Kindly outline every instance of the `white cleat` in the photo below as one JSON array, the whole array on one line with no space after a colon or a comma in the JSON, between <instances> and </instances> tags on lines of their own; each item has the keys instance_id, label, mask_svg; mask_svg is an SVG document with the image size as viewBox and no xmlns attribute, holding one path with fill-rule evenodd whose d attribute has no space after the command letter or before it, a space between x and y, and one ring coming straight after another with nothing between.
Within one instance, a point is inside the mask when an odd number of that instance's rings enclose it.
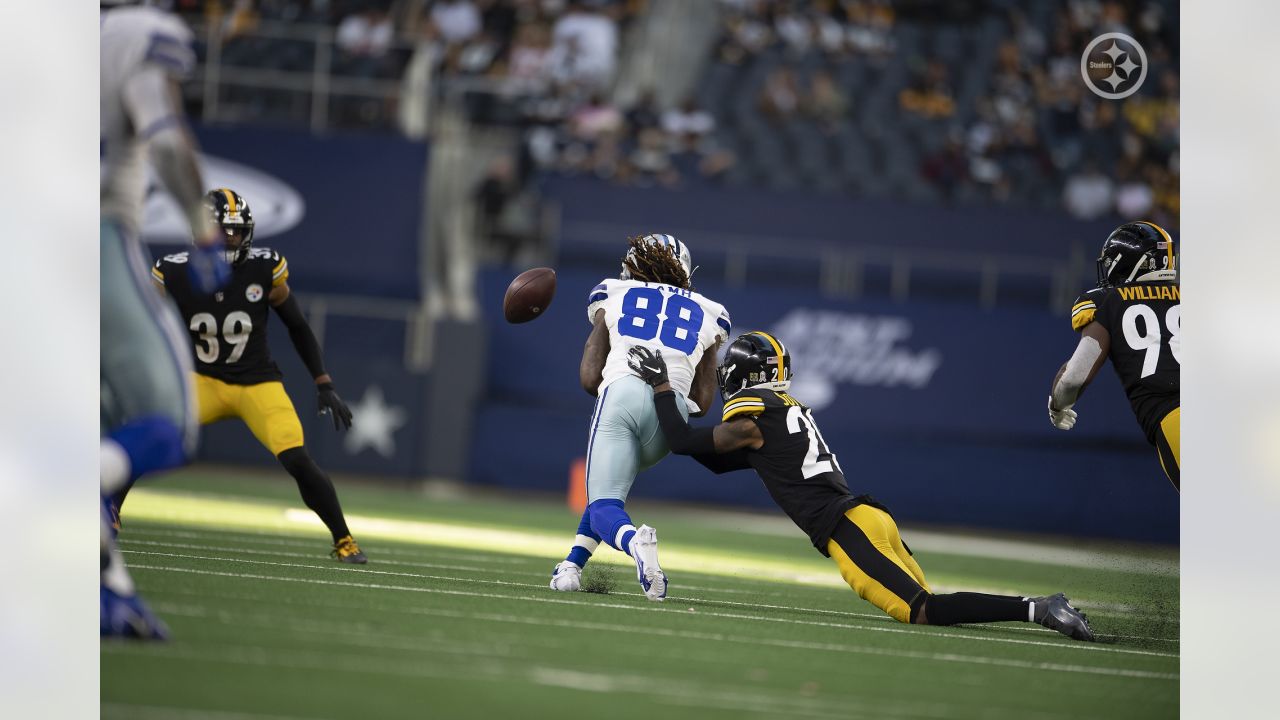
<instances>
[{"instance_id":1,"label":"white cleat","mask_svg":"<svg viewBox=\"0 0 1280 720\"><path fill-rule=\"evenodd\" d=\"M557 564L553 570L550 582L550 588L557 591L566 592L578 591L581 587L581 580L582 568L569 560L564 560Z\"/></svg>"},{"instance_id":2,"label":"white cleat","mask_svg":"<svg viewBox=\"0 0 1280 720\"><path fill-rule=\"evenodd\" d=\"M636 532L631 541L632 556L636 564L638 580L648 600L660 602L664 600L667 594L667 579L659 565L657 555L657 538L655 529L643 524Z\"/></svg>"}]
</instances>

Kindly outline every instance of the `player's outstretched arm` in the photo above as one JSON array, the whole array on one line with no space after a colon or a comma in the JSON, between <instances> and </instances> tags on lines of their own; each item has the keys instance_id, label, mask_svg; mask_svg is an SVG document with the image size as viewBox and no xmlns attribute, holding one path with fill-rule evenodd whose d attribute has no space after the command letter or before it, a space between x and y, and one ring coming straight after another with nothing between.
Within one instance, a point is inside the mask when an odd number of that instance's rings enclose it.
<instances>
[{"instance_id":1,"label":"player's outstretched arm","mask_svg":"<svg viewBox=\"0 0 1280 720\"><path fill-rule=\"evenodd\" d=\"M1069 430L1075 425L1077 413L1071 408L1105 363L1109 353L1109 333L1098 322L1090 322L1081 329L1081 339L1073 354L1058 372L1053 381L1048 403L1048 410L1051 423L1060 430Z\"/></svg>"},{"instance_id":2,"label":"player's outstretched arm","mask_svg":"<svg viewBox=\"0 0 1280 720\"><path fill-rule=\"evenodd\" d=\"M593 321L593 328L585 344L580 365L580 381L583 388L589 395L597 396L599 387L603 380L603 371L610 349L609 335L608 328L605 322L605 313L604 309L598 309L595 314Z\"/></svg>"},{"instance_id":3,"label":"player's outstretched arm","mask_svg":"<svg viewBox=\"0 0 1280 720\"><path fill-rule=\"evenodd\" d=\"M191 254L187 267L198 289L209 294L225 284L230 276L230 268L223 256L221 243L211 218L203 204L204 189L194 140L186 123L180 100L180 93L177 81L170 73L150 64L135 74L125 85L122 98L130 119L148 145L151 160L157 174L186 216L196 248Z\"/></svg>"},{"instance_id":4,"label":"player's outstretched arm","mask_svg":"<svg viewBox=\"0 0 1280 720\"><path fill-rule=\"evenodd\" d=\"M720 473L749 467L744 452L749 449L759 449L763 444L763 437L754 422L745 418L720 424L710 428L693 428L682 416L676 403L675 394L668 381L665 363L660 353L655 353L642 346L636 346L629 353L629 367L655 389L654 401L661 429L672 453L691 456L715 472Z\"/></svg>"},{"instance_id":5,"label":"player's outstretched arm","mask_svg":"<svg viewBox=\"0 0 1280 720\"><path fill-rule=\"evenodd\" d=\"M337 395L331 378L324 367L321 348L302 311L297 299L293 296L287 283L281 283L271 290L269 297L270 303L286 326L292 343L317 385L319 412L332 414L335 430L352 425L352 414L343 400Z\"/></svg>"}]
</instances>

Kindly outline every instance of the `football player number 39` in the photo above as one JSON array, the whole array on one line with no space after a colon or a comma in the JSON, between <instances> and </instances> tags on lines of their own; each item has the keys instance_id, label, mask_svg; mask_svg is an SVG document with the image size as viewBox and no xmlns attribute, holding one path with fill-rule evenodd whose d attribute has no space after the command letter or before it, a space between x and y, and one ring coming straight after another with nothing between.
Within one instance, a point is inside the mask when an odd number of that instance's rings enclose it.
<instances>
[{"instance_id":1,"label":"football player number 39","mask_svg":"<svg viewBox=\"0 0 1280 720\"><path fill-rule=\"evenodd\" d=\"M1136 304L1128 307L1122 317L1122 328L1125 339L1132 349L1145 352L1141 376L1144 378L1151 375L1156 371L1162 346L1162 333L1156 311L1144 304ZM1174 305L1167 310L1164 321L1170 335L1168 345L1174 360L1180 364L1180 305ZM1138 319L1142 320L1140 330Z\"/></svg>"},{"instance_id":2,"label":"football player number 39","mask_svg":"<svg viewBox=\"0 0 1280 720\"><path fill-rule=\"evenodd\" d=\"M217 321L211 313L197 313L191 319L189 328L199 336L195 347L197 358L202 362L208 364L214 363L218 360L220 349ZM237 362L243 354L249 340L252 329L252 321L249 315L242 311L235 311L228 314L222 325L221 334L224 341L233 347L225 361L228 364Z\"/></svg>"},{"instance_id":3,"label":"football player number 39","mask_svg":"<svg viewBox=\"0 0 1280 720\"><path fill-rule=\"evenodd\" d=\"M691 298L676 294L666 297L664 306L664 294L656 288L636 287L629 290L623 298L618 332L622 335L648 341L657 337L664 346L689 355L694 352L704 317L703 309ZM665 321L659 317L665 314Z\"/></svg>"}]
</instances>

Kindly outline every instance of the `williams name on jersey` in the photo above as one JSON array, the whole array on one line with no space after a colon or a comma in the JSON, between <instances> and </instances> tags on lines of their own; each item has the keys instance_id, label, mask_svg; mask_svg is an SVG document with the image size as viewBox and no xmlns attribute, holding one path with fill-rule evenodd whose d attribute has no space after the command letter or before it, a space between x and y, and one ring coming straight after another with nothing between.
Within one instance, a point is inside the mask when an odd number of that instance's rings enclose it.
<instances>
[{"instance_id":1,"label":"williams name on jersey","mask_svg":"<svg viewBox=\"0 0 1280 720\"><path fill-rule=\"evenodd\" d=\"M192 287L184 266L188 261L188 252L168 255L157 261L151 275L176 303L193 341L197 372L232 384L248 385L281 380L283 375L270 356L266 335L270 290L285 283L288 277L288 262L276 251L263 247L252 247L243 262L234 267L230 282L221 290L211 295L204 295Z\"/></svg>"}]
</instances>

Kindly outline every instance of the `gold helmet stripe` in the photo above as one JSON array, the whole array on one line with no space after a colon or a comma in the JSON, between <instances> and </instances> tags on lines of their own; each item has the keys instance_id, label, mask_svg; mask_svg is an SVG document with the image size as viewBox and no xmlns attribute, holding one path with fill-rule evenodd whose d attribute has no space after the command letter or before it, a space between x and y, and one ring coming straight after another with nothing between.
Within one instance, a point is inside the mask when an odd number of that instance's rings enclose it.
<instances>
[{"instance_id":1,"label":"gold helmet stripe","mask_svg":"<svg viewBox=\"0 0 1280 720\"><path fill-rule=\"evenodd\" d=\"M786 378L785 367L785 358L784 351L781 344L778 340L768 333L763 331L755 331L751 333L760 336L767 340L772 346L778 358L778 380L783 382Z\"/></svg>"},{"instance_id":2,"label":"gold helmet stripe","mask_svg":"<svg viewBox=\"0 0 1280 720\"><path fill-rule=\"evenodd\" d=\"M238 214L239 211L236 204L234 194L228 188L219 188L226 198L229 210L228 209L229 214L234 215Z\"/></svg>"},{"instance_id":3,"label":"gold helmet stripe","mask_svg":"<svg viewBox=\"0 0 1280 720\"><path fill-rule=\"evenodd\" d=\"M1150 226L1158 231L1164 238L1166 243L1168 258L1168 269L1174 269L1175 265L1175 260L1173 248L1173 242L1169 234L1160 226L1150 221L1138 221Z\"/></svg>"}]
</instances>

